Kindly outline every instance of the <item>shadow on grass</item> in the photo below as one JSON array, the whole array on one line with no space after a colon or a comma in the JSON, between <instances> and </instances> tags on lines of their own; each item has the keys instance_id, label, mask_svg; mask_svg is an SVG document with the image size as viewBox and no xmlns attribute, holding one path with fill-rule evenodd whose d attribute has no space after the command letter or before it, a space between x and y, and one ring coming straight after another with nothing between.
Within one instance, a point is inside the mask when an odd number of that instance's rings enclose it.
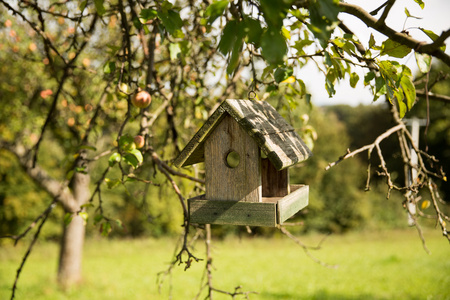
<instances>
[{"instance_id":1,"label":"shadow on grass","mask_svg":"<svg viewBox=\"0 0 450 300\"><path fill-rule=\"evenodd\" d=\"M373 295L367 294L343 295L338 294L323 290L321 290L316 292L316 293L312 295L308 295L300 296L301 292L293 294L291 293L277 293L263 292L258 296L262 297L257 299L286 300L346 300L358 300L362 299L367 300L387 300L392 298L386 297L378 297ZM419 298L414 297L408 299L412 300L419 300ZM351 291L348 292L351 294Z\"/></svg>"}]
</instances>

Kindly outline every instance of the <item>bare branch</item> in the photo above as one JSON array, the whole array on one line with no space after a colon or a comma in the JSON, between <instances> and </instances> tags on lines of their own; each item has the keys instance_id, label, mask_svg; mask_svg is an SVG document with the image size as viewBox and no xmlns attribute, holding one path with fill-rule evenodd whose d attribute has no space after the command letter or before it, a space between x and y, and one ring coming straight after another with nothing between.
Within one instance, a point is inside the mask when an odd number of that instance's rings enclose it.
<instances>
[{"instance_id":1,"label":"bare branch","mask_svg":"<svg viewBox=\"0 0 450 300\"><path fill-rule=\"evenodd\" d=\"M15 155L18 159L20 164L27 174L32 179L48 193L51 197L55 199L63 205L66 211L70 211L75 212L78 210L78 206L75 201L72 194L67 186L69 182L64 182L62 183L57 180L53 178L43 169L38 165L33 167L33 163L31 158L27 154L26 150L24 146L20 144L13 145L1 144L0 147L5 149L9 151Z\"/></svg>"},{"instance_id":2,"label":"bare branch","mask_svg":"<svg viewBox=\"0 0 450 300\"><path fill-rule=\"evenodd\" d=\"M392 134L398 131L402 130L406 130L405 125L401 123L391 128L384 133L377 137L373 143L371 144L366 145L358 149L351 152L347 149L347 153L339 158L339 160L329 164L324 170L328 170L344 160L353 157L358 154L367 150L368 151L370 152L386 138L390 136Z\"/></svg>"},{"instance_id":3,"label":"bare branch","mask_svg":"<svg viewBox=\"0 0 450 300\"><path fill-rule=\"evenodd\" d=\"M15 299L15 293L20 275L26 262L28 257L31 252L34 245L38 238L42 228L46 221L49 215L55 206L55 200L54 200L43 213L39 218L42 218L42 220L38 227L36 232L26 252L18 269L17 270L15 280L12 289L11 300Z\"/></svg>"},{"instance_id":4,"label":"bare branch","mask_svg":"<svg viewBox=\"0 0 450 300\"><path fill-rule=\"evenodd\" d=\"M339 266L335 265L331 265L323 262L312 255L309 250L311 249L315 250L319 250L321 247L321 245L325 239L322 239L318 246L314 247L309 247L307 246L285 228L283 226L279 226L280 231L295 242L297 244L301 247L302 247L305 254L309 257L315 262L325 267L335 269Z\"/></svg>"},{"instance_id":5,"label":"bare branch","mask_svg":"<svg viewBox=\"0 0 450 300\"><path fill-rule=\"evenodd\" d=\"M416 90L416 95L420 97L425 97L428 95L429 99L434 100L440 101L446 103L450 103L450 96L438 94L435 94L431 92L426 93L424 90Z\"/></svg>"}]
</instances>

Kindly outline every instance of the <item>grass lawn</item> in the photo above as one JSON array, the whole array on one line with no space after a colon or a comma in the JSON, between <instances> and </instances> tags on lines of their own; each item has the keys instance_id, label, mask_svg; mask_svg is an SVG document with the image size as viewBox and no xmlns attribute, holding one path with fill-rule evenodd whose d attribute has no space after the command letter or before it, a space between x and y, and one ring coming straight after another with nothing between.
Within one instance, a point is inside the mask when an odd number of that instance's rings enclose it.
<instances>
[{"instance_id":1,"label":"grass lawn","mask_svg":"<svg viewBox=\"0 0 450 300\"><path fill-rule=\"evenodd\" d=\"M242 239L234 238L214 242L214 269L213 280L216 288L232 292L235 287L241 285L243 290L258 292L250 295L250 299L377 299L450 299L450 244L435 230L426 230L427 244L432 253L426 254L414 229L403 231L367 232L330 236L320 250L311 252L325 263L339 265L336 269L326 268L314 262L303 253L302 249L287 237ZM205 262L196 263L186 272L182 266L175 268L171 278L167 278L159 294L157 283L157 272L166 270L167 264L171 259L175 243L175 239L159 239L125 240L91 239L86 242L84 265L84 281L78 288L63 292L56 287L56 276L58 248L56 244L48 243L38 244L26 265L19 283L16 299L109 299L192 299L198 292ZM25 248L20 245L16 247L8 246L0 247L0 299L9 299L11 286ZM322 237L318 234L300 237L304 243L316 245ZM204 246L199 242L196 254L204 259ZM213 299L232 299L228 296L215 294Z\"/></svg>"}]
</instances>

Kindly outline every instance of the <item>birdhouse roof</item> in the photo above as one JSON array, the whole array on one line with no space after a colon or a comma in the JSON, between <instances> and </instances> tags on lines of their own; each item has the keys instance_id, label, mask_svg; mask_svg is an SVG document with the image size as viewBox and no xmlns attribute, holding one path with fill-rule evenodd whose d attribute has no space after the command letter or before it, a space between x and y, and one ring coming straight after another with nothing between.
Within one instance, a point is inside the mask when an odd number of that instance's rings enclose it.
<instances>
[{"instance_id":1,"label":"birdhouse roof","mask_svg":"<svg viewBox=\"0 0 450 300\"><path fill-rule=\"evenodd\" d=\"M312 154L310 150L305 144L294 130L269 103L263 101L241 100L227 99L222 103L193 137L173 163L178 167L187 166L204 161L204 143L210 134L227 114L228 114L252 137L277 170L283 169L308 159Z\"/></svg>"}]
</instances>

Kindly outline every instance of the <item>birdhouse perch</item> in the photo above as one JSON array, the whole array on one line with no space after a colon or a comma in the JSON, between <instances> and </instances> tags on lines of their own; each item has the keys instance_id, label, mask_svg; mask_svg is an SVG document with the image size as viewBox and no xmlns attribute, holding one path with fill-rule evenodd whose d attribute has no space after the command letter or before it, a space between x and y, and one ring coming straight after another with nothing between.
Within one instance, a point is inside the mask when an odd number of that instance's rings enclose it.
<instances>
[{"instance_id":1,"label":"birdhouse perch","mask_svg":"<svg viewBox=\"0 0 450 300\"><path fill-rule=\"evenodd\" d=\"M308 185L289 185L288 167L303 161L312 156L311 152L295 131L270 104L264 101L236 100L228 99L221 104L189 142L174 162L174 166L181 167L204 162L205 168L206 193L188 200L190 222L202 224L224 224L274 227L282 223L307 205L309 189Z\"/></svg>"}]
</instances>

